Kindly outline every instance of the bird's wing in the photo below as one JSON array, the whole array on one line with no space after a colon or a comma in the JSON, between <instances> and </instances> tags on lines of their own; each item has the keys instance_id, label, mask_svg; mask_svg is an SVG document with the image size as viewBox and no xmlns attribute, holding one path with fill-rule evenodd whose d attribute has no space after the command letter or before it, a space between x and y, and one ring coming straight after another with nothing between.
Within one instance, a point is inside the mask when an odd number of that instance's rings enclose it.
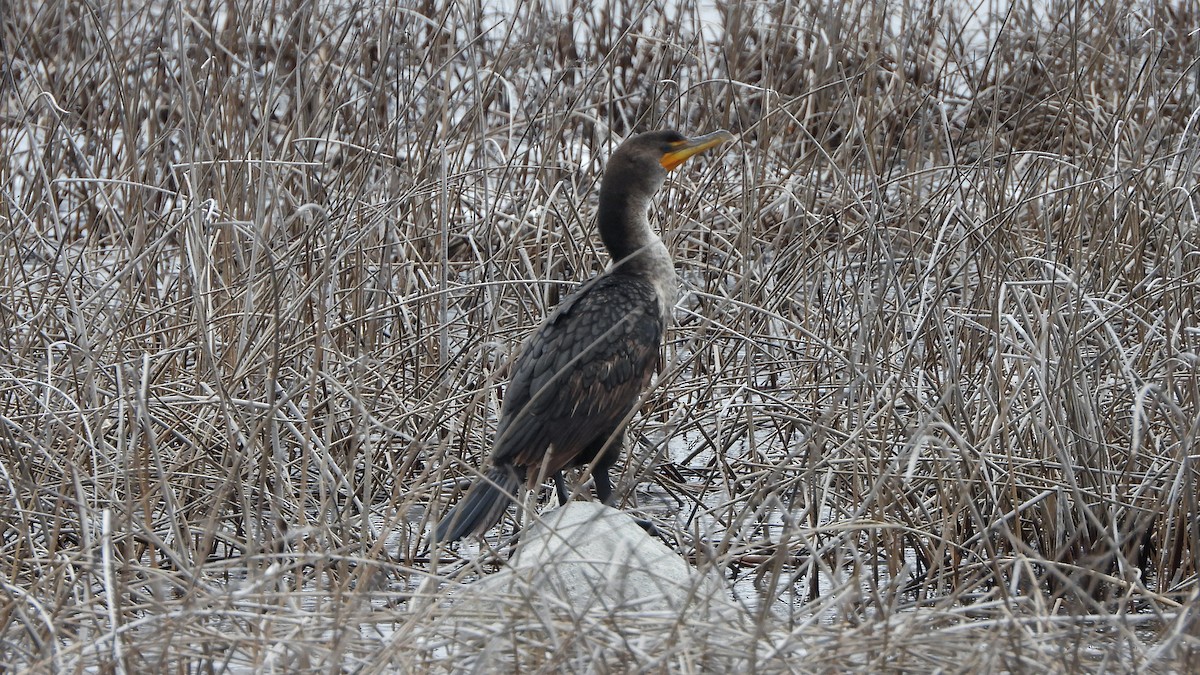
<instances>
[{"instance_id":1,"label":"bird's wing","mask_svg":"<svg viewBox=\"0 0 1200 675\"><path fill-rule=\"evenodd\" d=\"M644 280L608 275L598 278L567 298L526 344L516 366L504 403L493 456L496 461L507 462L535 470L543 465L549 445L554 447L553 457L545 464L549 473L557 472L597 436L610 434L630 410L656 368L663 331L663 309L653 286Z\"/></svg>"}]
</instances>

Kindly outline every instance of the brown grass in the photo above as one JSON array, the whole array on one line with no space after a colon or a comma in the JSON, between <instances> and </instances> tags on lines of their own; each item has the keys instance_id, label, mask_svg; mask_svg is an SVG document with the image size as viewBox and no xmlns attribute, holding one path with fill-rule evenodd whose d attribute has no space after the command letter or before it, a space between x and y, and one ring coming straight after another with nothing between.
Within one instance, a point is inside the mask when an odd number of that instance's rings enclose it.
<instances>
[{"instance_id":1,"label":"brown grass","mask_svg":"<svg viewBox=\"0 0 1200 675\"><path fill-rule=\"evenodd\" d=\"M969 7L943 3L725 4L703 17L661 1L613 0L600 11L529 0L503 11L471 3L83 2L11 0L3 7L0 134L0 476L0 662L44 672L450 670L454 637L436 619L449 575L472 575L473 546L432 562L422 540L430 524L486 454L509 364L523 338L568 290L607 263L594 233L595 183L607 155L627 133L665 126L696 132L729 127L741 142L676 174L657 215L689 292L678 310L662 373L630 430L629 500L675 530L682 554L720 569L769 639L744 641L757 670L1186 671L1200 659L1198 456L1200 433L1200 142L1200 9L1195 2L986 4L972 25ZM497 654L523 670L688 670L728 646L681 639L647 662L618 634L568 621L560 632L497 628L510 639Z\"/></svg>"}]
</instances>

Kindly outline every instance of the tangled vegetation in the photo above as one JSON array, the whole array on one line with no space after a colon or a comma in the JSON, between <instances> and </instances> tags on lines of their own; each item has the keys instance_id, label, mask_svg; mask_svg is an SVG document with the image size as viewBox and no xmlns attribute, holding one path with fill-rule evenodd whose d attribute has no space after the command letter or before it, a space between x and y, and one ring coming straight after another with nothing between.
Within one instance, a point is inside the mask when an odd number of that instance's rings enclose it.
<instances>
[{"instance_id":1,"label":"tangled vegetation","mask_svg":"<svg viewBox=\"0 0 1200 675\"><path fill-rule=\"evenodd\" d=\"M0 37L0 421L0 661L32 672L454 671L453 640L435 619L457 577L507 557L507 526L480 549L428 551L428 527L486 455L510 362L525 336L569 289L607 264L594 231L595 191L605 157L628 133L667 126L693 133L729 128L740 140L674 174L656 215L685 284L661 370L629 432L624 507L652 515L687 559L720 572L758 627L742 643L679 639L649 660L608 625L529 630L529 615L496 627L503 657L524 671L694 670L714 651L744 646L758 671L1188 671L1200 660L1200 466L1200 65L1200 8L1194 0L1145 2L717 2L701 11L666 0L458 2L107 1L9 0Z\"/></svg>"}]
</instances>

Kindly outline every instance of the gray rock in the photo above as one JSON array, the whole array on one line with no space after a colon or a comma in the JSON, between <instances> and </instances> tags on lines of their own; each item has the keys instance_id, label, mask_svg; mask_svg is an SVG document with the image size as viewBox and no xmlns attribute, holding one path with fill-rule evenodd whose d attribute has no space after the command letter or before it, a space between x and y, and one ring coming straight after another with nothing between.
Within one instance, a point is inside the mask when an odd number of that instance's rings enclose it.
<instances>
[{"instance_id":1,"label":"gray rock","mask_svg":"<svg viewBox=\"0 0 1200 675\"><path fill-rule=\"evenodd\" d=\"M737 610L727 598L722 581L714 574L703 575L659 540L650 536L627 514L595 502L571 502L566 506L546 513L522 533L522 540L507 569L478 582L481 592L522 593L531 591L578 609L592 608L605 612L624 611L669 610L676 612L711 606L722 613Z\"/></svg>"},{"instance_id":2,"label":"gray rock","mask_svg":"<svg viewBox=\"0 0 1200 675\"><path fill-rule=\"evenodd\" d=\"M702 573L641 528L629 515L593 502L574 502L545 514L521 534L521 541L507 568L459 588L443 619L446 639L441 643L455 670L517 666L542 668L557 664L588 672L658 669L685 663L705 671L753 668L756 641L764 638L744 611L731 601L722 579L717 573Z\"/></svg>"}]
</instances>

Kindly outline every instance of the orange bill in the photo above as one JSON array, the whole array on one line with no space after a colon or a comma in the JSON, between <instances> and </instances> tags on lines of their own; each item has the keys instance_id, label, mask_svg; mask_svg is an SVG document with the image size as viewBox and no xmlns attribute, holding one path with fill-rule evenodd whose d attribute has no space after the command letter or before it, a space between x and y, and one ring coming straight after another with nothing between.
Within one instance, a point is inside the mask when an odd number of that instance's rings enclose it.
<instances>
[{"instance_id":1,"label":"orange bill","mask_svg":"<svg viewBox=\"0 0 1200 675\"><path fill-rule=\"evenodd\" d=\"M671 150L663 154L660 160L661 165L669 171L675 169L691 157L727 142L734 140L734 136L724 129L704 135L674 143Z\"/></svg>"}]
</instances>

